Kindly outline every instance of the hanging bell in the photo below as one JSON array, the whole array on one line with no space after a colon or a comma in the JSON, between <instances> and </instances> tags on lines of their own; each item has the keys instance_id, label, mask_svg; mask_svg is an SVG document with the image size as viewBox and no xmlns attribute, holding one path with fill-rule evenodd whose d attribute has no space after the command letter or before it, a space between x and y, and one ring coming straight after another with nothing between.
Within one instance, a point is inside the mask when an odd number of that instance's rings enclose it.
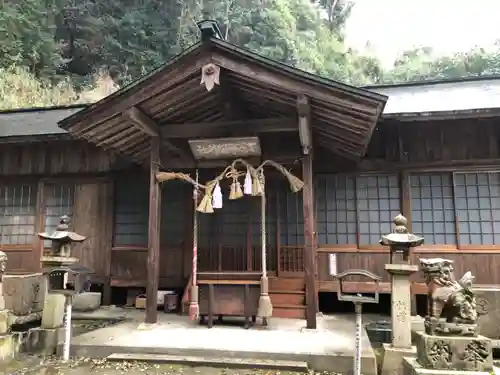
<instances>
[{"instance_id":1,"label":"hanging bell","mask_svg":"<svg viewBox=\"0 0 500 375\"><path fill-rule=\"evenodd\" d=\"M217 181L217 185L216 183L213 193L213 196L212 205L214 209L221 209L223 205L223 197L221 189L219 184Z\"/></svg>"},{"instance_id":2,"label":"hanging bell","mask_svg":"<svg viewBox=\"0 0 500 375\"><path fill-rule=\"evenodd\" d=\"M252 195L252 177L248 168L245 176L244 187L244 194L247 195Z\"/></svg>"},{"instance_id":3,"label":"hanging bell","mask_svg":"<svg viewBox=\"0 0 500 375\"><path fill-rule=\"evenodd\" d=\"M235 200L240 198L244 195L242 190L240 182L236 179L234 179L230 187L230 191L229 198L231 200Z\"/></svg>"}]
</instances>

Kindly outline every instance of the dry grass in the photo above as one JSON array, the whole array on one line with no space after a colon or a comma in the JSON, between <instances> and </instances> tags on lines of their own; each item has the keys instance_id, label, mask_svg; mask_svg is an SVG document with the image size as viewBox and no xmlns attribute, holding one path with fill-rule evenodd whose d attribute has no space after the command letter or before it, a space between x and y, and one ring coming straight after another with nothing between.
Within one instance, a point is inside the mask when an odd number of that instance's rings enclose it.
<instances>
[{"instance_id":1,"label":"dry grass","mask_svg":"<svg viewBox=\"0 0 500 375\"><path fill-rule=\"evenodd\" d=\"M98 73L92 80L92 84L80 91L75 90L73 83L69 79L63 80L56 84L38 79L26 69L18 67L13 67L8 69L0 69L0 110L5 110L23 108L58 106L92 103L101 99L119 89L107 73L103 72Z\"/></svg>"}]
</instances>

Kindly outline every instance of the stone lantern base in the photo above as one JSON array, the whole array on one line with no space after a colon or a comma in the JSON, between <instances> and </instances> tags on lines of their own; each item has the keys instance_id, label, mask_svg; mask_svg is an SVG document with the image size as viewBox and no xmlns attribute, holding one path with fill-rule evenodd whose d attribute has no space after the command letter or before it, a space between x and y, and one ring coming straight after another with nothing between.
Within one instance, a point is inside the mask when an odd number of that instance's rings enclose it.
<instances>
[{"instance_id":1,"label":"stone lantern base","mask_svg":"<svg viewBox=\"0 0 500 375\"><path fill-rule=\"evenodd\" d=\"M410 276L418 271L418 266L406 264L386 264L385 269L391 276L391 298L392 344L384 344L383 351L382 375L400 375L402 371L403 361L403 357L413 357L416 353L416 349L412 345L412 338L411 334L412 328L411 305L411 287Z\"/></svg>"}]
</instances>

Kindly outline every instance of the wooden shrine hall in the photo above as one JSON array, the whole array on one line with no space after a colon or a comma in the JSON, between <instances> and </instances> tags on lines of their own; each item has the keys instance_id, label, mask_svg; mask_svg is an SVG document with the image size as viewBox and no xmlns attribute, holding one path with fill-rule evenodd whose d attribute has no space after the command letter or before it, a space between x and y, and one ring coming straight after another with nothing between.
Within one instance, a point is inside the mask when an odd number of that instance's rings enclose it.
<instances>
[{"instance_id":1,"label":"wooden shrine hall","mask_svg":"<svg viewBox=\"0 0 500 375\"><path fill-rule=\"evenodd\" d=\"M274 311L265 302L274 289L287 289L279 281L305 285L305 316L308 328L315 328L318 300L316 258L316 222L314 205L313 170L318 160L331 161L335 160L355 165L365 153L373 131L387 100L386 96L318 77L263 57L223 40L215 22L203 21L199 23L202 37L198 43L156 70L117 92L59 122L59 126L73 137L118 154L138 165L138 173L149 172L149 215L147 225L147 294L146 323L157 322L157 294L161 283L164 243L175 240L165 235L165 225L176 225L176 217L184 214L185 246L193 249L187 252L192 271L186 288L192 317L242 312L245 317L288 316L279 314L279 303L273 301ZM287 253L281 250L279 222L273 219L280 210L281 195L302 194L300 229L304 236L303 249L289 248ZM179 198L169 192L177 187L191 202L192 209L163 211L161 202ZM303 267L291 266L284 270L279 267L294 252L301 252Z\"/></svg>"}]
</instances>

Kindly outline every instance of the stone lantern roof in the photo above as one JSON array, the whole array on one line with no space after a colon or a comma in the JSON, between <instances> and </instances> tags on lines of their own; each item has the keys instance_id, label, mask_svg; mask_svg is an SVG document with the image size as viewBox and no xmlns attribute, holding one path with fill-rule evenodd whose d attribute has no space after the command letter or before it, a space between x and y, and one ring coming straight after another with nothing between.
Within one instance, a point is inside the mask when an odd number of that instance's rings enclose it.
<instances>
[{"instance_id":1,"label":"stone lantern roof","mask_svg":"<svg viewBox=\"0 0 500 375\"><path fill-rule=\"evenodd\" d=\"M82 242L87 238L74 232L68 230L69 228L69 224L70 220L68 216L65 215L60 218L60 222L55 231L51 234L45 233L47 232L38 233L38 236L43 239L47 240L63 242Z\"/></svg>"},{"instance_id":2,"label":"stone lantern roof","mask_svg":"<svg viewBox=\"0 0 500 375\"><path fill-rule=\"evenodd\" d=\"M407 220L402 214L398 214L394 219L393 222L395 225L394 231L392 233L382 236L379 242L381 245L388 246L415 247L422 245L424 242L424 238L416 235L409 232L407 228Z\"/></svg>"}]
</instances>

